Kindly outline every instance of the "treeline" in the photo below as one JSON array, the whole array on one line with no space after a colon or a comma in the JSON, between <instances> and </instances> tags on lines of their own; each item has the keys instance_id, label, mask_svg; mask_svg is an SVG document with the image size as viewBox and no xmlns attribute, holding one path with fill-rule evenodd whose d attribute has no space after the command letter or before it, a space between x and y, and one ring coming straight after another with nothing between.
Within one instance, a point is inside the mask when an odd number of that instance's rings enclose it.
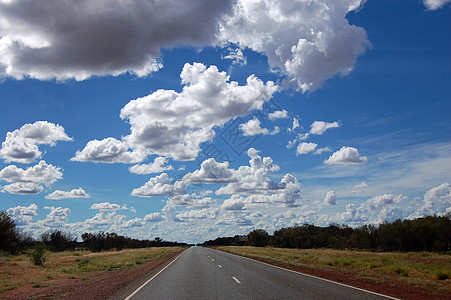
<instances>
[{"instance_id":1,"label":"treeline","mask_svg":"<svg viewBox=\"0 0 451 300\"><path fill-rule=\"evenodd\" d=\"M451 250L451 214L444 216L431 216L410 220L397 220L393 222L384 222L378 226L366 225L356 228L352 228L346 225L332 224L325 228L307 224L279 229L272 235L261 229L253 230L246 236L223 237L204 242L203 245L230 245L271 246L285 248L300 248L304 249L311 248L356 249L363 249L379 251L424 251L445 252Z\"/></svg>"},{"instance_id":2,"label":"treeline","mask_svg":"<svg viewBox=\"0 0 451 300\"><path fill-rule=\"evenodd\" d=\"M158 237L153 240L139 240L119 235L115 233L106 233L102 231L95 233L85 233L81 235L82 241L78 242L76 237L71 234L58 230L43 233L38 240L34 239L31 235L19 231L8 213L0 210L0 251L8 252L12 254L17 254L38 245L44 245L50 251L56 252L79 249L88 249L95 252L114 249L119 250L131 248L159 247L170 246L189 246L185 243L165 241Z\"/></svg>"}]
</instances>

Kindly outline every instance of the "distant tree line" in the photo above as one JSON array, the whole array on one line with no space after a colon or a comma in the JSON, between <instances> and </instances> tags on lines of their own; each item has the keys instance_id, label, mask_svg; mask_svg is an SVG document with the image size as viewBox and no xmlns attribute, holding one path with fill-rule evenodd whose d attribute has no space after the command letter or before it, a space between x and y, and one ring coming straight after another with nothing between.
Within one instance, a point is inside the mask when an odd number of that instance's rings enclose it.
<instances>
[{"instance_id":1,"label":"distant tree line","mask_svg":"<svg viewBox=\"0 0 451 300\"><path fill-rule=\"evenodd\" d=\"M379 251L424 251L445 252L451 250L451 214L444 216L431 216L410 220L397 220L393 222L384 222L378 225L366 225L356 228L352 228L346 225L331 224L325 228L307 224L279 229L272 236L262 229L253 230L246 236L222 237L204 242L202 245L230 245L271 246L285 248L299 248L303 249L314 248L357 249L363 249Z\"/></svg>"},{"instance_id":2,"label":"distant tree line","mask_svg":"<svg viewBox=\"0 0 451 300\"><path fill-rule=\"evenodd\" d=\"M102 231L95 233L85 233L81 235L83 242L78 242L76 237L69 233L64 232L60 230L55 230L42 234L38 240L31 237L31 235L19 231L15 223L7 212L0 211L0 251L8 252L12 254L17 254L25 251L30 248L38 246L44 246L51 251L56 252L79 249L79 248L88 249L95 252L114 249L119 250L129 248L159 247L174 246L187 246L187 244L175 242L165 241L158 237L153 240L140 240L118 235L115 233L106 233Z\"/></svg>"}]
</instances>

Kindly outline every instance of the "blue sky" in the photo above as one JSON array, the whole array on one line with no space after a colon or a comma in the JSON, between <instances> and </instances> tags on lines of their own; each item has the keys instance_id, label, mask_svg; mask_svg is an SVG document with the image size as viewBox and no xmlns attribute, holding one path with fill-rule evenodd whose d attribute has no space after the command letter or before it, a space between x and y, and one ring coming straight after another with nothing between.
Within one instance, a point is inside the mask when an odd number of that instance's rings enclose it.
<instances>
[{"instance_id":1,"label":"blue sky","mask_svg":"<svg viewBox=\"0 0 451 300\"><path fill-rule=\"evenodd\" d=\"M158 236L168 240L199 242L221 236L244 234L257 227L271 232L285 226L308 223L323 226L333 223L355 226L451 212L451 106L450 5L448 0L408 1L351 0L298 2L246 1L194 1L185 6L162 1L157 7L146 1L124 4L119 1L61 2L0 1L0 138L0 210L9 211L21 230L37 235L58 228L76 235L102 230L148 240Z\"/></svg>"}]
</instances>

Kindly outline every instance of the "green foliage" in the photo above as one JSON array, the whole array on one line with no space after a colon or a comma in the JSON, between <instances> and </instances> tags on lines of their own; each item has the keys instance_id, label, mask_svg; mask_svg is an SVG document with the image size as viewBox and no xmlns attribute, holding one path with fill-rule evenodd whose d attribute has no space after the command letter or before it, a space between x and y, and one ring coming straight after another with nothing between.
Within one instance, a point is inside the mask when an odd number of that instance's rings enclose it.
<instances>
[{"instance_id":1,"label":"green foliage","mask_svg":"<svg viewBox=\"0 0 451 300\"><path fill-rule=\"evenodd\" d=\"M411 251L446 252L451 250L451 214L444 216L430 216L413 220L397 220L393 222L384 222L378 226L372 225L366 225L356 228L352 228L345 225L332 224L327 227L320 227L307 224L280 229L275 231L271 237L265 231L260 229L251 231L248 236L248 241L243 241L240 236L230 237L223 237L204 242L203 245L225 246L229 245L242 246L248 245L257 246L264 246L269 245L282 248L298 248L302 249L317 248L348 249L364 249L372 251L400 251L404 252Z\"/></svg>"},{"instance_id":2,"label":"green foliage","mask_svg":"<svg viewBox=\"0 0 451 300\"><path fill-rule=\"evenodd\" d=\"M249 245L259 247L263 247L268 245L269 241L269 235L265 230L261 229L257 229L252 231L248 234L248 237Z\"/></svg>"},{"instance_id":3,"label":"green foliage","mask_svg":"<svg viewBox=\"0 0 451 300\"><path fill-rule=\"evenodd\" d=\"M77 239L76 237L71 237L73 236L69 233L65 233L59 230L53 230L55 231L45 233L41 235L41 241L47 245L52 252L59 252L67 250L74 250L76 245Z\"/></svg>"},{"instance_id":4,"label":"green foliage","mask_svg":"<svg viewBox=\"0 0 451 300\"><path fill-rule=\"evenodd\" d=\"M29 234L18 232L16 225L8 213L4 211L0 211L0 250L9 252L12 254L17 254L29 247L34 243L34 241Z\"/></svg>"},{"instance_id":5,"label":"green foliage","mask_svg":"<svg viewBox=\"0 0 451 300\"><path fill-rule=\"evenodd\" d=\"M37 244L36 244L33 250L32 250L30 259L33 264L38 266L42 266L46 259L46 254L45 252L47 248L45 245L46 244L39 243Z\"/></svg>"}]
</instances>

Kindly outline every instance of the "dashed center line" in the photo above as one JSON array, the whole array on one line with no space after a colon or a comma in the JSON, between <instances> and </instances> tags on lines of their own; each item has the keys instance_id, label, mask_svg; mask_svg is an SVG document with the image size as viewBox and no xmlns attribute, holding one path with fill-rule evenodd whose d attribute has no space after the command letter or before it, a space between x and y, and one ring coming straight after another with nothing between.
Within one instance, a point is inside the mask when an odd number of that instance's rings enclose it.
<instances>
[{"instance_id":1,"label":"dashed center line","mask_svg":"<svg viewBox=\"0 0 451 300\"><path fill-rule=\"evenodd\" d=\"M235 281L236 283L241 284L241 283L236 277L232 277Z\"/></svg>"},{"instance_id":2,"label":"dashed center line","mask_svg":"<svg viewBox=\"0 0 451 300\"><path fill-rule=\"evenodd\" d=\"M217 266L220 268L222 268L222 266L220 265Z\"/></svg>"},{"instance_id":3,"label":"dashed center line","mask_svg":"<svg viewBox=\"0 0 451 300\"><path fill-rule=\"evenodd\" d=\"M214 259L211 260L214 261Z\"/></svg>"}]
</instances>

